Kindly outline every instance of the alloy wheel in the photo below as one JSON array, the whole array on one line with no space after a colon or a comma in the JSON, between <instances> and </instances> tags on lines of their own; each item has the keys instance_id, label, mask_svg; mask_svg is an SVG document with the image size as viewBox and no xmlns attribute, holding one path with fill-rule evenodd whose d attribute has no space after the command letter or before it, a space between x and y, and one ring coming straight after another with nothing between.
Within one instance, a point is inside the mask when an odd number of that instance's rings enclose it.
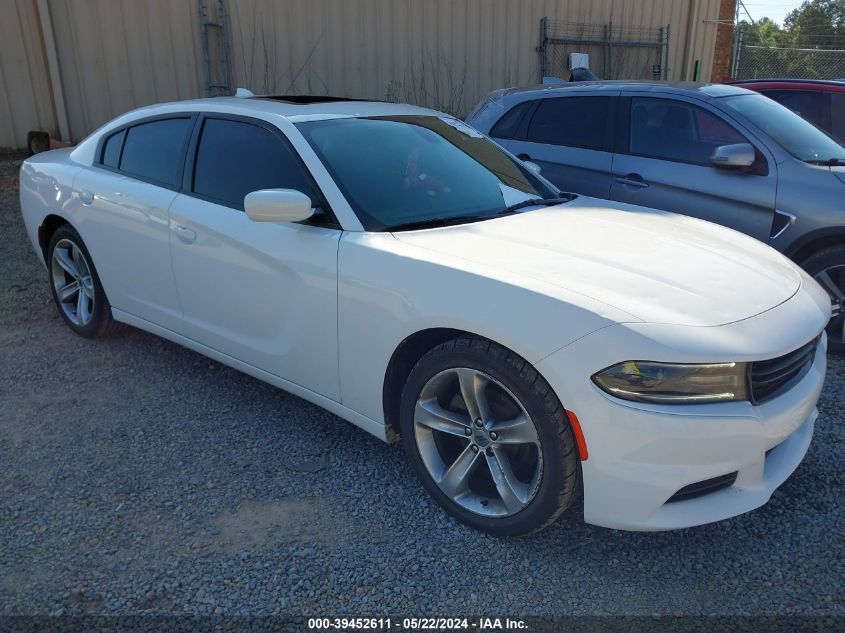
<instances>
[{"instance_id":1,"label":"alloy wheel","mask_svg":"<svg viewBox=\"0 0 845 633\"><path fill-rule=\"evenodd\" d=\"M427 471L442 492L465 509L483 516L499 518L511 516L523 510L534 498L542 478L542 453L538 433L533 421L519 400L502 383L486 373L470 368L451 368L436 374L423 387L416 403L414 414L414 431L417 448Z\"/></svg>"},{"instance_id":2,"label":"alloy wheel","mask_svg":"<svg viewBox=\"0 0 845 633\"><path fill-rule=\"evenodd\" d=\"M827 268L814 275L815 280L821 285L830 296L832 304L832 314L831 319L826 329L829 340L845 344L845 264Z\"/></svg>"},{"instance_id":3,"label":"alloy wheel","mask_svg":"<svg viewBox=\"0 0 845 633\"><path fill-rule=\"evenodd\" d=\"M92 320L94 306L94 285L90 267L84 254L79 246L69 239L62 239L54 246L51 265L51 278L59 305L65 316L69 321L78 326L85 326Z\"/></svg>"}]
</instances>

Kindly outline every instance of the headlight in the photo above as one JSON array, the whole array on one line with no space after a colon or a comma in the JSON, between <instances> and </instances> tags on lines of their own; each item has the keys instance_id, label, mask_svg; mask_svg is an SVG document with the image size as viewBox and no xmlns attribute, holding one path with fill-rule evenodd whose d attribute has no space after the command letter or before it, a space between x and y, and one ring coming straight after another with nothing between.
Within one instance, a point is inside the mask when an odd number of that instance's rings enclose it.
<instances>
[{"instance_id":1,"label":"headlight","mask_svg":"<svg viewBox=\"0 0 845 633\"><path fill-rule=\"evenodd\" d=\"M687 404L746 400L746 363L698 364L674 364L645 361L624 361L595 374L592 379L605 392L623 399L642 402L678 404Z\"/></svg>"}]
</instances>

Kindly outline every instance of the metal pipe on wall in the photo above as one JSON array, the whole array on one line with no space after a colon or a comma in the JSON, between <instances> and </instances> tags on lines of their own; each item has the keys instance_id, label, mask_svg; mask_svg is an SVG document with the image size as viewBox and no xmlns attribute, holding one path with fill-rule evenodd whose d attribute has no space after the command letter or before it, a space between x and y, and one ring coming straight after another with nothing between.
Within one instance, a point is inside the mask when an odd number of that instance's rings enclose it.
<instances>
[{"instance_id":1,"label":"metal pipe on wall","mask_svg":"<svg viewBox=\"0 0 845 633\"><path fill-rule=\"evenodd\" d=\"M61 140L66 143L70 143L71 139L63 88L61 78L55 39L52 22L50 15L48 0L38 0L37 4L41 30L41 34L44 45L46 56L55 112Z\"/></svg>"},{"instance_id":2,"label":"metal pipe on wall","mask_svg":"<svg viewBox=\"0 0 845 633\"><path fill-rule=\"evenodd\" d=\"M688 73L690 56L692 45L692 38L696 12L697 12L697 0L689 0L688 5L688 16L686 32L684 42L684 52L681 76L681 80L688 80Z\"/></svg>"}]
</instances>

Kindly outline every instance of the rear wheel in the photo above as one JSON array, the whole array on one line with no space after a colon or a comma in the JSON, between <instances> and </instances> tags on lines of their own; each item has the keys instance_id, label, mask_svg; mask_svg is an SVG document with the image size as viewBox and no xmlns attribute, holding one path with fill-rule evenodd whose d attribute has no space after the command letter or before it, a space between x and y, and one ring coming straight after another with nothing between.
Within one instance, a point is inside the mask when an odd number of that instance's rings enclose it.
<instances>
[{"instance_id":1,"label":"rear wheel","mask_svg":"<svg viewBox=\"0 0 845 633\"><path fill-rule=\"evenodd\" d=\"M807 258L801 265L825 290L829 294L832 304L832 317L826 329L828 340L828 350L832 353L845 356L845 245L824 249Z\"/></svg>"},{"instance_id":2,"label":"rear wheel","mask_svg":"<svg viewBox=\"0 0 845 633\"><path fill-rule=\"evenodd\" d=\"M551 523L570 506L576 495L579 467L574 438L564 410L548 383L524 359L494 343L479 338L460 338L443 343L426 354L411 371L403 391L400 423L403 444L411 464L426 489L447 512L468 525L495 535L517 535L537 530Z\"/></svg>"},{"instance_id":3,"label":"rear wheel","mask_svg":"<svg viewBox=\"0 0 845 633\"><path fill-rule=\"evenodd\" d=\"M69 225L63 225L57 229L51 238L47 253L47 259L53 297L63 319L73 331L84 337L93 338L111 329L114 324L111 314L111 309L88 251L77 231Z\"/></svg>"}]
</instances>

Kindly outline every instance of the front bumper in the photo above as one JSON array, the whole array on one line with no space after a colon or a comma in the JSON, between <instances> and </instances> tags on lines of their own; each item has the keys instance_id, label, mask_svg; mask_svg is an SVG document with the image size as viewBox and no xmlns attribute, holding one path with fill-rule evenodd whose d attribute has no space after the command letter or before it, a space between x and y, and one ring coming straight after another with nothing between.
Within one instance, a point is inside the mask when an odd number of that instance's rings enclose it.
<instances>
[{"instance_id":1,"label":"front bumper","mask_svg":"<svg viewBox=\"0 0 845 633\"><path fill-rule=\"evenodd\" d=\"M826 371L826 338L822 339L811 368L798 383L780 395L760 405L743 402L691 405L657 405L624 401L607 395L583 375L584 367L595 367L595 371L621 360L635 359L688 362L748 361L776 357L813 339L823 327L826 319L823 306L814 313L810 304L780 307L746 321L714 328L687 328L686 338L676 326L636 324L614 326L590 335L536 364L539 370L554 387L565 407L572 409L579 417L590 458L582 462L585 522L611 528L648 531L682 528L718 521L755 509L767 502L776 488L795 470L808 450L818 412L816 408ZM735 473L736 481L727 488L681 501L668 501L685 486ZM670 347L685 339L692 342L686 351ZM662 333L670 346L655 343ZM795 332L793 340L784 341L784 332ZM722 349L734 348L734 356L726 356ZM796 328L785 327L794 318Z\"/></svg>"}]
</instances>

